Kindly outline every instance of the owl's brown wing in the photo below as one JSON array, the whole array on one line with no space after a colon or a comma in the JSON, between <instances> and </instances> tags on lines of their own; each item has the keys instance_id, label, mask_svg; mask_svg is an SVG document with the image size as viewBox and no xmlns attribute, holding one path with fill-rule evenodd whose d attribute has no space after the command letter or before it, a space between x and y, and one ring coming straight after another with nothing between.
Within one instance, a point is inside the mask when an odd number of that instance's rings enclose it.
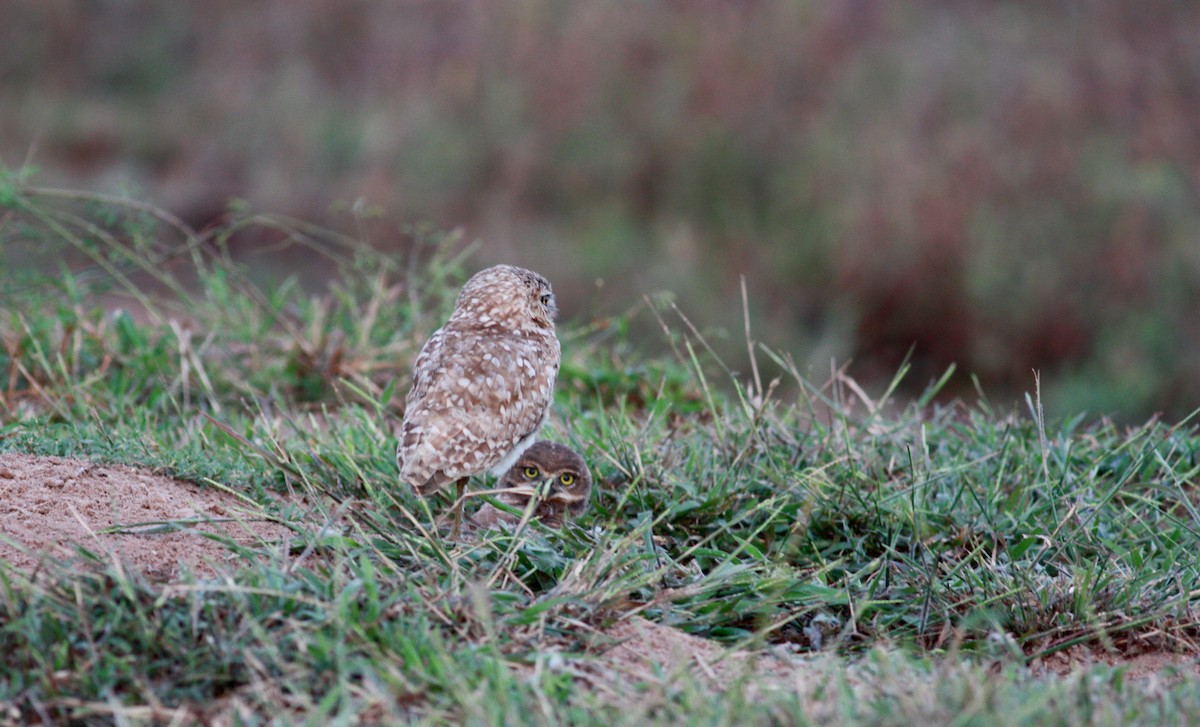
<instances>
[{"instance_id":1,"label":"owl's brown wing","mask_svg":"<svg viewBox=\"0 0 1200 727\"><path fill-rule=\"evenodd\" d=\"M413 407L414 402L419 402L424 398L429 388L430 377L428 372L439 367L443 349L443 335L444 329L438 329L430 337L420 351L414 363L413 379L411 387L406 397L406 406L405 413L406 419L409 410Z\"/></svg>"},{"instance_id":2,"label":"owl's brown wing","mask_svg":"<svg viewBox=\"0 0 1200 727\"><path fill-rule=\"evenodd\" d=\"M459 329L448 324L429 340L419 356L401 430L398 456L401 466L401 479L424 494L459 478L486 471L502 459L522 439L536 431L542 425L550 405L558 364L557 340L514 335L505 331L482 328Z\"/></svg>"},{"instance_id":3,"label":"owl's brown wing","mask_svg":"<svg viewBox=\"0 0 1200 727\"><path fill-rule=\"evenodd\" d=\"M423 411L432 378L429 374L439 368L443 349L443 329L438 329L430 337L419 352L414 364L413 380L405 400L405 410L398 442L396 457L400 470L400 481L410 484L422 495L438 489L451 480L447 477L435 475L436 463L424 462L421 445L425 434L424 419L428 416Z\"/></svg>"}]
</instances>

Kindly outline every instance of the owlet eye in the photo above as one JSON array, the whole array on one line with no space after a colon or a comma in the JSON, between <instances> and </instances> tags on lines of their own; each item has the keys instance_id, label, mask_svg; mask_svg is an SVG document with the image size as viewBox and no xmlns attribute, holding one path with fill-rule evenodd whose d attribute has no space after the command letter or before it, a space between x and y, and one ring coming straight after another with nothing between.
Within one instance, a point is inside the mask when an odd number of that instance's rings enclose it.
<instances>
[{"instance_id":1,"label":"owlet eye","mask_svg":"<svg viewBox=\"0 0 1200 727\"><path fill-rule=\"evenodd\" d=\"M569 486L573 484L576 479L575 475L568 473L564 473L560 475L559 480L561 484L565 486Z\"/></svg>"},{"instance_id":2,"label":"owlet eye","mask_svg":"<svg viewBox=\"0 0 1200 727\"><path fill-rule=\"evenodd\" d=\"M550 302L550 294L543 294L540 298L541 305L548 306Z\"/></svg>"},{"instance_id":3,"label":"owlet eye","mask_svg":"<svg viewBox=\"0 0 1200 727\"><path fill-rule=\"evenodd\" d=\"M524 468L523 473L528 479L537 479L540 474L539 468L532 466L528 466Z\"/></svg>"}]
</instances>

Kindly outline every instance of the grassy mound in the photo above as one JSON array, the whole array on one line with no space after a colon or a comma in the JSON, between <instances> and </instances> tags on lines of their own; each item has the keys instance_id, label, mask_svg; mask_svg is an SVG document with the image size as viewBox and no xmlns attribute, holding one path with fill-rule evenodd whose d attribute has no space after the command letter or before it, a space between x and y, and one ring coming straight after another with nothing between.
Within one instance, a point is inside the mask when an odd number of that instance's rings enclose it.
<instances>
[{"instance_id":1,"label":"grassy mound","mask_svg":"<svg viewBox=\"0 0 1200 727\"><path fill-rule=\"evenodd\" d=\"M225 577L162 583L124 568L72 573L51 564L33 577L0 566L0 700L7 720L165 721L174 717L331 722L411 720L525 723L895 723L962 718L989 722L1195 720L1200 703L1191 684L1135 683L1109 668L1057 681L1033 676L1024 666L1079 643L1119 652L1197 650L1196 594L1200 592L1194 486L1200 440L1191 424L1045 421L1036 389L1021 411L996 411L986 400L933 406L937 384L911 403L868 392L838 372L815 384L782 353L746 337L753 369L732 372L710 351L703 330L665 300L646 299L622 318L562 323L564 362L549 436L583 451L599 481L590 513L565 531L492 532L466 544L437 536L433 507L397 484L393 431L416 351L447 314L467 269L455 239L425 234L403 255L296 222L248 215L201 235L138 202L12 186L2 190L4 244L11 264L0 278L0 449L141 465L236 492L252 503L269 489L301 492L314 506L266 511L296 534L290 553L236 548L241 569ZM637 617L721 644L746 665L714 683L704 667L635 675L609 662L613 626ZM322 256L331 274L315 287L232 264L225 244L248 230L272 234L290 254ZM675 357L645 358L625 331L634 315L658 321Z\"/></svg>"}]
</instances>

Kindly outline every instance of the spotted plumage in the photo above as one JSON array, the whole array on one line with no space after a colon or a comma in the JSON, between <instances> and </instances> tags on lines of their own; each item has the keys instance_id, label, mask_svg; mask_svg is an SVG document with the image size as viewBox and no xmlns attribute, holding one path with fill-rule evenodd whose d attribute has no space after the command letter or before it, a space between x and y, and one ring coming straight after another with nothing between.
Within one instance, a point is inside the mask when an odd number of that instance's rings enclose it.
<instances>
[{"instance_id":1,"label":"spotted plumage","mask_svg":"<svg viewBox=\"0 0 1200 727\"><path fill-rule=\"evenodd\" d=\"M539 441L524 452L497 485L497 500L523 512L532 498L538 498L532 516L550 527L560 528L567 520L574 520L586 511L592 487L592 476L582 457L570 448L553 442ZM516 523L519 517L485 504L473 518L479 528L494 527L503 522Z\"/></svg>"},{"instance_id":2,"label":"spotted plumage","mask_svg":"<svg viewBox=\"0 0 1200 727\"><path fill-rule=\"evenodd\" d=\"M448 322L431 336L417 357L400 432L397 456L401 480L425 496L454 481L461 491L469 477L489 471L501 476L532 443L548 415L560 361L560 346L554 329L557 306L549 283L538 273L508 265L499 265L479 272L464 285Z\"/></svg>"}]
</instances>

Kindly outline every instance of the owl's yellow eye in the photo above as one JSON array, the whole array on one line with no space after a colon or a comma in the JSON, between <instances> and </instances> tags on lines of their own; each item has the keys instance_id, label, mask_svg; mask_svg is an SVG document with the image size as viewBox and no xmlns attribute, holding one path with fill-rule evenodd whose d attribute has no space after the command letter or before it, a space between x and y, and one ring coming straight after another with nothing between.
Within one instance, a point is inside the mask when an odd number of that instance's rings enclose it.
<instances>
[{"instance_id":1,"label":"owl's yellow eye","mask_svg":"<svg viewBox=\"0 0 1200 727\"><path fill-rule=\"evenodd\" d=\"M528 479L536 479L540 476L540 472L538 468L533 466L528 466L524 468L523 473Z\"/></svg>"},{"instance_id":2,"label":"owl's yellow eye","mask_svg":"<svg viewBox=\"0 0 1200 727\"><path fill-rule=\"evenodd\" d=\"M541 305L548 306L550 302L550 296L547 294L543 294L540 298Z\"/></svg>"},{"instance_id":3,"label":"owl's yellow eye","mask_svg":"<svg viewBox=\"0 0 1200 727\"><path fill-rule=\"evenodd\" d=\"M576 478L575 475L568 473L564 473L560 475L559 481L562 485L569 486L574 483Z\"/></svg>"}]
</instances>

